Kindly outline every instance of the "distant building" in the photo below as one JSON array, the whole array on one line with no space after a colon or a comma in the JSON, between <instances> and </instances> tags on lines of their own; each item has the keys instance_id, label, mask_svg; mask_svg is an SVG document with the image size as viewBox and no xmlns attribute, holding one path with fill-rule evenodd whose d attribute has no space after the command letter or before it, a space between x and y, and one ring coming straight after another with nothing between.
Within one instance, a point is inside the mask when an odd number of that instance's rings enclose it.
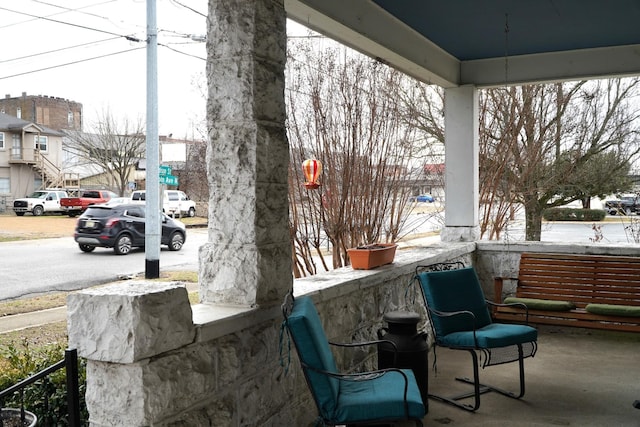
<instances>
[{"instance_id":1,"label":"distant building","mask_svg":"<svg viewBox=\"0 0 640 427\"><path fill-rule=\"evenodd\" d=\"M20 97L11 97L10 94L5 95L5 99L0 99L0 112L21 119L57 130L72 130L81 131L83 126L82 104L62 98L58 97L38 95L28 95L24 91Z\"/></svg>"},{"instance_id":2,"label":"distant building","mask_svg":"<svg viewBox=\"0 0 640 427\"><path fill-rule=\"evenodd\" d=\"M0 200L2 207L6 208L8 202L16 198L23 197L35 190L50 187L67 188L77 184L77 179L72 175L64 173L60 167L62 163L62 145L63 133L47 127L6 114L0 113Z\"/></svg>"}]
</instances>

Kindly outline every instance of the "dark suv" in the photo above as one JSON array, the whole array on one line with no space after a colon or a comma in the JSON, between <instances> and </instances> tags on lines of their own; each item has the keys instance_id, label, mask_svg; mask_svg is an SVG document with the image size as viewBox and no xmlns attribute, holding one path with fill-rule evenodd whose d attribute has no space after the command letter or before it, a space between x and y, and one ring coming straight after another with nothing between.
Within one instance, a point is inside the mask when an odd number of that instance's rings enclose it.
<instances>
[{"instance_id":1,"label":"dark suv","mask_svg":"<svg viewBox=\"0 0 640 427\"><path fill-rule=\"evenodd\" d=\"M115 253L121 255L126 255L135 247L145 247L145 207L141 205L124 204L115 206L99 205L90 206L78 219L73 239L78 243L81 250L85 252L91 252L97 247L113 248ZM168 246L169 250L176 251L181 249L186 239L186 226L181 222L171 218L164 214L160 214L162 223L161 244Z\"/></svg>"}]
</instances>

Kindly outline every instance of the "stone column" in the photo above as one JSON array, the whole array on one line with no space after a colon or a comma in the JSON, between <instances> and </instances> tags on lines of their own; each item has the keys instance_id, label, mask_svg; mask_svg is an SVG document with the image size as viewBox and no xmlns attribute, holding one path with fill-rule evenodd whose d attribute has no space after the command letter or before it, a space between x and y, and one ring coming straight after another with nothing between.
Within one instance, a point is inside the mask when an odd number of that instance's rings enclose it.
<instances>
[{"instance_id":1,"label":"stone column","mask_svg":"<svg viewBox=\"0 0 640 427\"><path fill-rule=\"evenodd\" d=\"M101 287L90 288L70 294L67 299L69 348L76 348L80 357L87 359L87 385L85 397L92 427L121 426L148 426L174 407L186 388L193 387L193 377L205 371L203 378L211 373L204 369L194 373L185 367L190 366L186 356L177 350L194 343L196 333L191 306L186 288L177 284L148 281L128 281ZM177 362L180 353L183 357Z\"/></svg>"},{"instance_id":2,"label":"stone column","mask_svg":"<svg viewBox=\"0 0 640 427\"><path fill-rule=\"evenodd\" d=\"M445 90L445 192L446 196L445 213L445 227L441 233L441 241L476 241L479 237L478 215L479 205L479 152L478 139L479 129L477 88L469 85Z\"/></svg>"},{"instance_id":3,"label":"stone column","mask_svg":"<svg viewBox=\"0 0 640 427\"><path fill-rule=\"evenodd\" d=\"M285 130L284 75L286 56L286 16L282 0L230 0L209 2L209 17L207 51L208 104L207 112L210 143L207 152L208 179L210 188L209 207L209 242L200 249L200 299L205 302L253 306L280 303L284 294L292 287L291 254L288 220L288 175L289 153Z\"/></svg>"}]
</instances>

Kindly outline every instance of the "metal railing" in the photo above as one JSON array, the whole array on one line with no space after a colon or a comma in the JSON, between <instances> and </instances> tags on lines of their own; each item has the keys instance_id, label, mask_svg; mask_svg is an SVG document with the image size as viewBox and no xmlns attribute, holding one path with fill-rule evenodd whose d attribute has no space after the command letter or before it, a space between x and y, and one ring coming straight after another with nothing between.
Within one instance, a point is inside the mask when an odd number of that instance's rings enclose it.
<instances>
[{"instance_id":1,"label":"metal railing","mask_svg":"<svg viewBox=\"0 0 640 427\"><path fill-rule=\"evenodd\" d=\"M40 380L44 379L53 373L64 368L66 369L66 379L68 418L67 426L71 427L81 427L78 363L77 349L66 349L64 359L54 364L10 387L4 390L0 391L0 411L4 404L5 397L11 396L16 392L20 393L21 409L24 424L24 389L28 386ZM49 396L45 394L44 399L44 407L48 409L49 401ZM0 427L3 427L2 417L0 417ZM45 418L43 425L49 424Z\"/></svg>"}]
</instances>

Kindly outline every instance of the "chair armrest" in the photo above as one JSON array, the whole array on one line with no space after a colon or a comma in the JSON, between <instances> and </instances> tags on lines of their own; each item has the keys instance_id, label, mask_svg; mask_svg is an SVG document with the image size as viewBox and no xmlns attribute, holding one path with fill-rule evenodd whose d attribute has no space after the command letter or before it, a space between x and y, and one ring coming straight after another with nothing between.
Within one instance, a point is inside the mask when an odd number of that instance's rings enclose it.
<instances>
[{"instance_id":1,"label":"chair armrest","mask_svg":"<svg viewBox=\"0 0 640 427\"><path fill-rule=\"evenodd\" d=\"M345 347L358 347L362 346L373 345L383 343L390 343L397 352L397 347L395 343L389 340L372 340L374 341L369 341L349 343L340 343L329 341L329 344L334 346Z\"/></svg>"},{"instance_id":2,"label":"chair armrest","mask_svg":"<svg viewBox=\"0 0 640 427\"><path fill-rule=\"evenodd\" d=\"M462 315L469 316L471 320L470 326L468 330L473 332L475 347L477 348L478 346L476 334L475 320L475 316L473 312L465 310L461 311L447 312L435 310L429 308L429 312L439 317L449 317L458 316ZM435 327L434 332L435 334Z\"/></svg>"},{"instance_id":3,"label":"chair armrest","mask_svg":"<svg viewBox=\"0 0 640 427\"><path fill-rule=\"evenodd\" d=\"M439 317L449 317L461 315L465 315L470 316L472 321L471 326L474 330L475 328L475 316L472 312L467 310L450 312L440 311L429 308L429 311Z\"/></svg>"},{"instance_id":4,"label":"chair armrest","mask_svg":"<svg viewBox=\"0 0 640 427\"><path fill-rule=\"evenodd\" d=\"M384 343L390 344L393 349L394 354L393 361L394 367L397 363L398 349L396 343L392 341L388 340L375 340L371 341L360 342L350 343L338 343L329 341L329 344L334 346L341 347L359 347Z\"/></svg>"},{"instance_id":5,"label":"chair armrest","mask_svg":"<svg viewBox=\"0 0 640 427\"><path fill-rule=\"evenodd\" d=\"M485 300L487 304L491 307L510 307L523 309L525 312L525 324L528 325L528 307L523 303L498 303L492 302L488 300Z\"/></svg>"}]
</instances>

